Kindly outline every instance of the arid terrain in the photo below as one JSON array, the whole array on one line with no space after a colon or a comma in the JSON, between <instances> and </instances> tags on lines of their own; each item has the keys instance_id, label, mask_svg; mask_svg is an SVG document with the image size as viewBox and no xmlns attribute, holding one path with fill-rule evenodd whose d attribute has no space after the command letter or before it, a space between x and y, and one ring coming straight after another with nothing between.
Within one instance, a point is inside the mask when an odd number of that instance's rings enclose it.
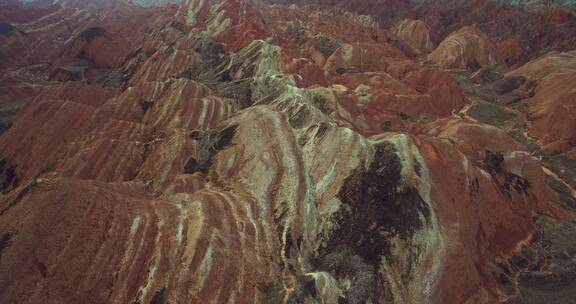
<instances>
[{"instance_id":1,"label":"arid terrain","mask_svg":"<svg viewBox=\"0 0 576 304\"><path fill-rule=\"evenodd\" d=\"M0 303L68 304L73 303L161 304L178 303L302 303L567 304L576 302L576 1L414 0L184 0L180 1L130 0L0 0Z\"/></svg>"}]
</instances>

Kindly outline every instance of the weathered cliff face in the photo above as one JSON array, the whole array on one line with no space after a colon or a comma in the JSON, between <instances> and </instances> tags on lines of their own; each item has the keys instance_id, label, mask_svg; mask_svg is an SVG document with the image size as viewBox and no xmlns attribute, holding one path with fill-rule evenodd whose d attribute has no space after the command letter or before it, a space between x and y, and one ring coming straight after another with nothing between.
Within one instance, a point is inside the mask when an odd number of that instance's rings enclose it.
<instances>
[{"instance_id":1,"label":"weathered cliff face","mask_svg":"<svg viewBox=\"0 0 576 304\"><path fill-rule=\"evenodd\" d=\"M538 116L528 131L548 143L538 124L563 119L561 140L572 137L569 117L551 113L557 104L568 105L571 77L551 63L549 77L538 76L542 69L525 66L494 82L489 72L482 73L487 85L466 86L474 77L443 70L418 60L426 33L391 32L370 16L304 8L254 4L233 0L187 1L179 5L147 8L122 4L98 21L93 17L109 11L114 2L94 2L78 11L89 19L41 17L20 26L29 29L46 22L33 37L9 35L14 61L2 67L6 103L21 100L0 137L0 274L0 303L490 303L523 300L533 292L532 275L545 282L562 282L556 299L571 299L570 271L574 265L566 235L574 232L574 184L554 166L544 166L532 146L518 138L511 127L529 120L510 104L497 104L513 95ZM478 50L471 44L457 62L473 60L491 67L496 46ZM29 39L58 46L57 51L36 56L15 51ZM483 117L488 106L518 114L501 125ZM537 82L537 86L512 83L508 79L519 74ZM67 44L54 41L54 33L66 34ZM75 4L69 2L53 14L63 14ZM557 100L541 97L558 90ZM551 255L540 259L545 248L552 248ZM483 45L489 37L476 33ZM28 67L42 61L43 67ZM565 253L570 259L558 261Z\"/></svg>"}]
</instances>

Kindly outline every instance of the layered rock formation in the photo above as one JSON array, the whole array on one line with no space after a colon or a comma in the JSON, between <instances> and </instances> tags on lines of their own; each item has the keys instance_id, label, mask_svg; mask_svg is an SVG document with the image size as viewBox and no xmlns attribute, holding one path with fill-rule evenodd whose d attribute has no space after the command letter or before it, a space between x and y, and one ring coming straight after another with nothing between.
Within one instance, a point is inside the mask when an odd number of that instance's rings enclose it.
<instances>
[{"instance_id":1,"label":"layered rock formation","mask_svg":"<svg viewBox=\"0 0 576 304\"><path fill-rule=\"evenodd\" d=\"M504 75L485 69L482 85L472 84L468 72L447 71L420 60L418 55L429 50L422 22L412 21L390 32L377 18L331 10L249 3L238 0L183 1L180 5L145 8L127 2L99 1L88 3L60 2L56 10L14 26L30 35L7 35L10 44L1 50L15 59L2 67L3 109L18 100L0 137L0 274L0 303L475 303L522 302L535 291L534 278L559 287L539 290L560 301L572 298L574 256L568 240L575 230L572 224L576 202L571 167L548 166L549 154L542 163L539 146L552 146L566 159L573 155L569 147L573 129L568 111L558 112L555 108L571 106L574 76L557 62L571 62L571 54L551 54ZM500 66L497 46L475 27L468 27L447 38L429 57L446 69ZM48 53L19 52L28 40L57 48ZM529 121L529 135L536 137L536 150L530 139L513 132ZM528 111L514 105L528 103ZM553 123L552 132L541 127Z\"/></svg>"},{"instance_id":2,"label":"layered rock formation","mask_svg":"<svg viewBox=\"0 0 576 304\"><path fill-rule=\"evenodd\" d=\"M510 77L524 77L535 82L534 94L528 101L531 121L530 129L534 136L540 139L542 144L553 150L574 155L576 152L575 148L576 128L573 117L575 108L574 103L575 92L573 86L576 75L576 52L551 53L536 59L509 73Z\"/></svg>"},{"instance_id":3,"label":"layered rock formation","mask_svg":"<svg viewBox=\"0 0 576 304\"><path fill-rule=\"evenodd\" d=\"M521 59L521 63L525 63L530 60L532 56L540 56L550 51L570 51L576 48L576 21L574 17L575 7L571 1L507 1L486 0L466 1L444 0L431 1L413 0L394 0L366 1L359 6L357 1L347 0L334 0L330 1L318 0L271 0L267 2L292 4L293 3L320 6L329 6L337 9L344 8L349 11L372 16L384 25L390 28L405 19L423 20L431 29L436 42L440 42L448 36L463 27L476 24L479 29L497 42L512 39L519 40L528 56ZM521 2L525 5L516 5ZM561 3L566 5L557 5Z\"/></svg>"},{"instance_id":4,"label":"layered rock formation","mask_svg":"<svg viewBox=\"0 0 576 304\"><path fill-rule=\"evenodd\" d=\"M413 20L408 19L400 21L394 28L393 31L396 35L402 39L412 47L417 50L423 53L431 52L434 48L434 44L431 37L430 28L423 21L419 20Z\"/></svg>"},{"instance_id":5,"label":"layered rock formation","mask_svg":"<svg viewBox=\"0 0 576 304\"><path fill-rule=\"evenodd\" d=\"M475 26L467 26L451 34L443 41L439 45L427 58L443 68L456 69L465 69L494 68L503 62L499 56L498 50L496 46L487 35L483 33Z\"/></svg>"}]
</instances>

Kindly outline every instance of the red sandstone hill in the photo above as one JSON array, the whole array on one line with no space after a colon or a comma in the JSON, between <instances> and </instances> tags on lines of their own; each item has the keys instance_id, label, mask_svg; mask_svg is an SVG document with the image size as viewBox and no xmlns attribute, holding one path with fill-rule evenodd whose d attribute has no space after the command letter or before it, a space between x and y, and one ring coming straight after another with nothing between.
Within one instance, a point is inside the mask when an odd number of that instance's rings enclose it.
<instances>
[{"instance_id":1,"label":"red sandstone hill","mask_svg":"<svg viewBox=\"0 0 576 304\"><path fill-rule=\"evenodd\" d=\"M406 19L401 21L395 25L393 30L396 35L402 39L412 47L420 52L427 53L433 50L435 46L433 40L431 31L428 25L420 20L416 20Z\"/></svg>"},{"instance_id":2,"label":"red sandstone hill","mask_svg":"<svg viewBox=\"0 0 576 304\"><path fill-rule=\"evenodd\" d=\"M440 67L450 69L467 69L490 68L495 68L502 64L502 60L499 56L498 50L496 46L486 34L482 33L479 29L474 26L469 26L461 29L449 35L427 58L440 66Z\"/></svg>"},{"instance_id":3,"label":"red sandstone hill","mask_svg":"<svg viewBox=\"0 0 576 304\"><path fill-rule=\"evenodd\" d=\"M574 103L576 92L574 86L576 74L576 52L560 53L555 52L546 54L509 73L509 75L525 77L537 83L534 94L528 101L531 119L531 132L540 139L543 145L547 145L551 149L556 150L576 156L574 141L576 137L576 122L573 118L575 113L576 107Z\"/></svg>"},{"instance_id":4,"label":"red sandstone hill","mask_svg":"<svg viewBox=\"0 0 576 304\"><path fill-rule=\"evenodd\" d=\"M12 0L0 3L0 183L0 303L553 303L569 303L575 296L576 183L574 105L574 52L560 52L572 42L560 40L570 33L570 18L560 13L535 13L484 1L449 7L442 2L368 1L353 5L351 1L321 2L332 6L288 6L232 0L183 1L179 4L143 7L127 1L77 1L22 5ZM548 27L552 37L530 40L512 23L490 21L518 14L539 16L527 26L542 33ZM557 51L538 55L551 47Z\"/></svg>"},{"instance_id":5,"label":"red sandstone hill","mask_svg":"<svg viewBox=\"0 0 576 304\"><path fill-rule=\"evenodd\" d=\"M551 50L564 51L569 51L576 48L576 19L574 15L574 4L557 8L553 6L553 10L542 9L544 1L531 1L523 7L516 5L520 1L498 1L490 0L456 1L439 0L431 1L390 0L364 1L359 5L357 1L345 0L334 0L330 1L318 0L269 0L265 2L289 4L311 5L336 9L341 9L371 16L386 26L390 28L404 19L421 20L430 27L437 44L453 33L464 27L476 24L478 28L497 42L512 38L519 40L529 55L521 59L521 63L526 63L530 58L542 55Z\"/></svg>"}]
</instances>

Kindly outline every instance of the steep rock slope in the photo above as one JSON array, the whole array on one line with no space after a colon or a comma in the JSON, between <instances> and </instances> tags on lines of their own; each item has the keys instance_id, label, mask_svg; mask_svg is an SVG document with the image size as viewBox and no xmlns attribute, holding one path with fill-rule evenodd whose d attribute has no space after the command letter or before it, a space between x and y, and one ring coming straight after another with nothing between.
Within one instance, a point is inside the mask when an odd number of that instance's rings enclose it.
<instances>
[{"instance_id":1,"label":"steep rock slope","mask_svg":"<svg viewBox=\"0 0 576 304\"><path fill-rule=\"evenodd\" d=\"M559 206L559 194L547 184L548 175L537 158L500 128L484 124L462 114L468 103L458 82L444 71L418 63L413 49L368 16L294 7L256 6L237 0L184 1L177 9L119 6L119 15L147 16L145 24L133 18L135 35L119 41L123 47L113 48L103 43L66 44L46 57L53 67L68 67L70 60L90 59L94 75L80 79L56 77L45 70L30 70L31 77L47 77L0 138L0 274L0 302L33 303L338 303L489 303L509 301L527 286L516 280L525 271L514 257L540 244L541 227L560 225L575 215ZM120 35L117 22L107 21L97 33ZM87 15L110 8L96 1L84 9ZM71 19L81 33L95 24ZM551 224L534 223L534 214L547 215ZM100 81L112 70L121 76L113 81ZM113 58L99 57L104 49L114 53ZM40 36L51 40L48 30Z\"/></svg>"},{"instance_id":2,"label":"steep rock slope","mask_svg":"<svg viewBox=\"0 0 576 304\"><path fill-rule=\"evenodd\" d=\"M513 66L518 63L523 61L527 55L527 53L524 47L521 42L514 38L509 38L505 40L498 43L498 53L500 57L509 67Z\"/></svg>"},{"instance_id":3,"label":"steep rock slope","mask_svg":"<svg viewBox=\"0 0 576 304\"><path fill-rule=\"evenodd\" d=\"M402 39L415 49L423 53L427 53L432 51L435 47L431 37L431 31L429 27L423 21L419 20L413 20L407 19L401 21L393 27L393 31L398 37Z\"/></svg>"},{"instance_id":4,"label":"steep rock slope","mask_svg":"<svg viewBox=\"0 0 576 304\"><path fill-rule=\"evenodd\" d=\"M502 63L496 46L487 35L483 33L476 26L467 26L449 35L445 40L441 42L435 50L427 58L443 68L450 68L465 69L470 68L474 69L481 68L494 68Z\"/></svg>"},{"instance_id":5,"label":"steep rock slope","mask_svg":"<svg viewBox=\"0 0 576 304\"><path fill-rule=\"evenodd\" d=\"M321 7L344 8L348 11L369 15L381 22L384 26L391 27L404 19L421 20L430 26L437 42L444 40L447 36L463 27L476 24L479 29L490 36L497 42L509 39L517 39L523 46L527 53L520 63L524 63L534 58L553 50L562 51L569 51L576 48L576 22L573 5L558 5L563 1L532 1L524 5L518 5L513 1L482 0L468 1L441 0L437 1L401 1L397 0L373 1L366 1L359 5L357 1L347 0L334 0L330 1L318 0L301 1L297 0L269 0L264 2L289 4L312 5Z\"/></svg>"},{"instance_id":6,"label":"steep rock slope","mask_svg":"<svg viewBox=\"0 0 576 304\"><path fill-rule=\"evenodd\" d=\"M524 77L535 82L534 95L528 100L531 122L530 131L541 140L542 144L547 145L549 149L573 155L575 152L576 126L572 118L574 114L574 78L576 74L576 52L563 53L553 52L536 59L507 74L512 77Z\"/></svg>"}]
</instances>

